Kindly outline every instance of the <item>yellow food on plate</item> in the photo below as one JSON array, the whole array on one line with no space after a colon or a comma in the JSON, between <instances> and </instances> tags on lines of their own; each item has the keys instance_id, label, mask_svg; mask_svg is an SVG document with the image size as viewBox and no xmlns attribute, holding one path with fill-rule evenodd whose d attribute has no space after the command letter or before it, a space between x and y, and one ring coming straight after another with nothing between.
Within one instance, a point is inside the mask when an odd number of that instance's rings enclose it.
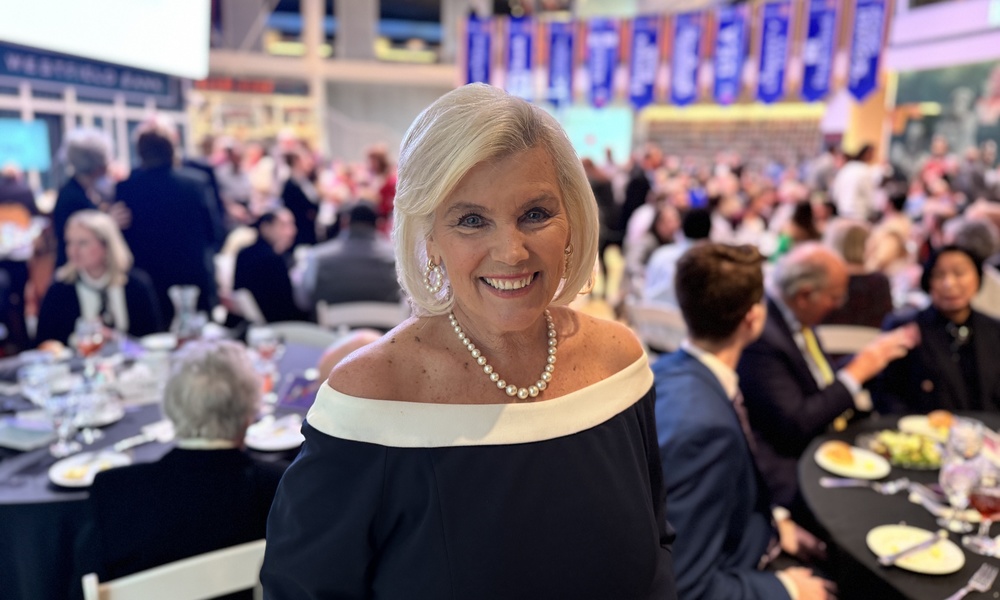
<instances>
[{"instance_id":1,"label":"yellow food on plate","mask_svg":"<svg viewBox=\"0 0 1000 600\"><path fill-rule=\"evenodd\" d=\"M63 474L64 479L77 480L82 479L88 475L89 469L86 465L78 466L67 469Z\"/></svg>"},{"instance_id":2,"label":"yellow food on plate","mask_svg":"<svg viewBox=\"0 0 1000 600\"><path fill-rule=\"evenodd\" d=\"M935 410L927 415L929 425L937 429L946 429L950 428L954 421L954 416L951 412L944 410Z\"/></svg>"},{"instance_id":3,"label":"yellow food on plate","mask_svg":"<svg viewBox=\"0 0 1000 600\"><path fill-rule=\"evenodd\" d=\"M849 466L854 464L855 458L850 445L841 441L832 441L824 444L823 455L833 463L845 466Z\"/></svg>"}]
</instances>

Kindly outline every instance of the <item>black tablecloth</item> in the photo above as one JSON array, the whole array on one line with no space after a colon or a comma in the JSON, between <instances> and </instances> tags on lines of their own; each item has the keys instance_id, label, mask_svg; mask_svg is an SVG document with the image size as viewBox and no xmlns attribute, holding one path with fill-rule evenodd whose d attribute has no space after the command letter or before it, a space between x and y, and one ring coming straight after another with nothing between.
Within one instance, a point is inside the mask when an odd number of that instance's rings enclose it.
<instances>
[{"instance_id":1,"label":"black tablecloth","mask_svg":"<svg viewBox=\"0 0 1000 600\"><path fill-rule=\"evenodd\" d=\"M950 575L926 575L914 573L895 567L885 568L878 565L875 556L867 547L865 537L870 530L880 525L901 523L933 531L939 529L934 516L920 506L908 501L906 490L889 497L865 488L826 489L819 487L819 477L831 475L817 465L813 457L818 446L825 441L837 439L853 443L859 433L895 428L899 417L883 417L856 423L843 432L819 437L813 441L799 462L799 472L801 491L808 506L835 545L831 552L842 600L856 599L861 600L906 598L916 600L945 598L964 585L984 561L1000 566L1000 560L984 557L965 550L966 562L962 570ZM912 481L928 484L937 482L938 470L916 470L894 467L885 480L907 477ZM1000 427L1000 414L973 414L993 429ZM949 538L961 547L961 534L952 533Z\"/></svg>"},{"instance_id":2,"label":"black tablecloth","mask_svg":"<svg viewBox=\"0 0 1000 600\"><path fill-rule=\"evenodd\" d=\"M24 453L6 451L0 455L0 600L58 600L83 597L80 578L85 574L96 570L95 538L86 489L65 489L48 482L47 471L56 461L44 448ZM103 429L106 436L94 444L94 449L109 447L117 441L139 433L142 426L163 419L159 404L130 407L122 420ZM279 364L282 373L299 373L316 364L323 349L289 344ZM170 450L174 445L154 442L131 449L134 462L154 462ZM288 464L296 451L271 453L251 452L256 459ZM289 410L278 407L277 415Z\"/></svg>"}]
</instances>

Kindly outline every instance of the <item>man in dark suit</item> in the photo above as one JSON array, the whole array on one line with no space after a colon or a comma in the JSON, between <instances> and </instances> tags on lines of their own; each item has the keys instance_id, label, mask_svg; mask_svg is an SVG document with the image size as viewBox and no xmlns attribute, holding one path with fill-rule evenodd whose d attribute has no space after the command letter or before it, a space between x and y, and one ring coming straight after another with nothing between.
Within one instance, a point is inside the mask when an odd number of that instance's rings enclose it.
<instances>
[{"instance_id":1,"label":"man in dark suit","mask_svg":"<svg viewBox=\"0 0 1000 600\"><path fill-rule=\"evenodd\" d=\"M199 288L198 309L207 312L217 304L213 259L218 215L209 210L210 192L203 180L186 171L174 168L174 135L166 124L152 121L142 126L136 143L142 165L117 186L117 196L131 210L132 222L123 232L133 254L136 267L146 272L152 280L166 323L172 322L175 307L166 292L172 285L193 285Z\"/></svg>"},{"instance_id":2,"label":"man in dark suit","mask_svg":"<svg viewBox=\"0 0 1000 600\"><path fill-rule=\"evenodd\" d=\"M263 538L269 509L283 469L278 465L257 463L242 450L246 428L256 414L260 399L259 382L245 348L233 342L195 342L187 343L178 356L164 395L164 412L173 423L178 445L156 463L138 464L101 472L95 479L90 498L97 529L100 580L113 579L195 555Z\"/></svg>"},{"instance_id":3,"label":"man in dark suit","mask_svg":"<svg viewBox=\"0 0 1000 600\"><path fill-rule=\"evenodd\" d=\"M300 308L311 311L320 300L330 303L369 301L382 302L398 302L401 298L401 289L396 276L394 251L392 245L377 230L378 215L374 206L367 202L359 202L349 211L348 228L335 239L317 246L310 252L301 275L297 295Z\"/></svg>"},{"instance_id":4,"label":"man in dark suit","mask_svg":"<svg viewBox=\"0 0 1000 600\"><path fill-rule=\"evenodd\" d=\"M647 144L640 158L632 168L625 190L623 203L620 218L620 230L627 233L628 223L635 210L645 204L652 187L652 183L655 171L663 164L663 154L659 147L653 144Z\"/></svg>"},{"instance_id":5,"label":"man in dark suit","mask_svg":"<svg viewBox=\"0 0 1000 600\"><path fill-rule=\"evenodd\" d=\"M815 243L798 245L776 265L768 301L768 317L761 337L745 349L737 368L748 414L756 442L756 461L776 504L790 509L798 519L806 515L798 497L797 461L809 442L840 419L850 419L856 411L871 411L871 398L861 386L884 369L889 362L906 354L920 339L914 327L883 334L859 352L838 370L833 367L819 344L813 329L832 310L844 303L847 291L848 275L844 261L831 250Z\"/></svg>"},{"instance_id":6,"label":"man in dark suit","mask_svg":"<svg viewBox=\"0 0 1000 600\"><path fill-rule=\"evenodd\" d=\"M706 244L693 247L677 263L677 296L690 335L679 350L660 359L654 365L657 429L667 495L668 521L678 532L673 555L680 599L769 600L787 598L826 598L833 585L803 568L794 566L777 572L760 569L774 559L782 548L805 556L823 546L788 520L786 511L773 517L780 517L780 529L775 527L767 490L754 466L749 428L734 369L744 347L760 335L767 315L763 299L762 257L754 248Z\"/></svg>"},{"instance_id":7,"label":"man in dark suit","mask_svg":"<svg viewBox=\"0 0 1000 600\"><path fill-rule=\"evenodd\" d=\"M258 239L254 244L243 249L238 253L235 265L233 290L244 288L250 291L267 322L303 320L306 316L295 306L288 268L283 255L290 249L296 234L294 218L288 209L280 208L262 215L257 223Z\"/></svg>"}]
</instances>

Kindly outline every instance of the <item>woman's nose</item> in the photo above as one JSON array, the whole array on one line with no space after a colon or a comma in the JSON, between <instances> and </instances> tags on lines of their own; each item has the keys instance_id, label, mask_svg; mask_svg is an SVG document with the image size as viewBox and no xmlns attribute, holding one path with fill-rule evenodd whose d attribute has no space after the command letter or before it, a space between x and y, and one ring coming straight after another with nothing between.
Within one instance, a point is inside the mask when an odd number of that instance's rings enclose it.
<instances>
[{"instance_id":1,"label":"woman's nose","mask_svg":"<svg viewBox=\"0 0 1000 600\"><path fill-rule=\"evenodd\" d=\"M523 233L515 228L498 231L497 241L494 250L494 259L505 264L515 265L521 262L527 258L529 254L527 250Z\"/></svg>"}]
</instances>

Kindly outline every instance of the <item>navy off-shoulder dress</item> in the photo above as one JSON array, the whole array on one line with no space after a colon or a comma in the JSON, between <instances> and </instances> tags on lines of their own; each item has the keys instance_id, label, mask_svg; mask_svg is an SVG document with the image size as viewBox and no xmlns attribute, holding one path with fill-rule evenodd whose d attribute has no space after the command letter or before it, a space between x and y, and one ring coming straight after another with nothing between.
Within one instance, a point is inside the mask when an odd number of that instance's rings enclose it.
<instances>
[{"instance_id":1,"label":"navy off-shoulder dress","mask_svg":"<svg viewBox=\"0 0 1000 600\"><path fill-rule=\"evenodd\" d=\"M450 405L364 399L344 395L324 384L304 425L305 445L283 477L268 520L266 554L261 574L266 598L492 599L559 598L586 599L675 599L671 554L672 532L665 520L665 498L655 428L653 379L645 356L612 377L562 397L528 404Z\"/></svg>"}]
</instances>

